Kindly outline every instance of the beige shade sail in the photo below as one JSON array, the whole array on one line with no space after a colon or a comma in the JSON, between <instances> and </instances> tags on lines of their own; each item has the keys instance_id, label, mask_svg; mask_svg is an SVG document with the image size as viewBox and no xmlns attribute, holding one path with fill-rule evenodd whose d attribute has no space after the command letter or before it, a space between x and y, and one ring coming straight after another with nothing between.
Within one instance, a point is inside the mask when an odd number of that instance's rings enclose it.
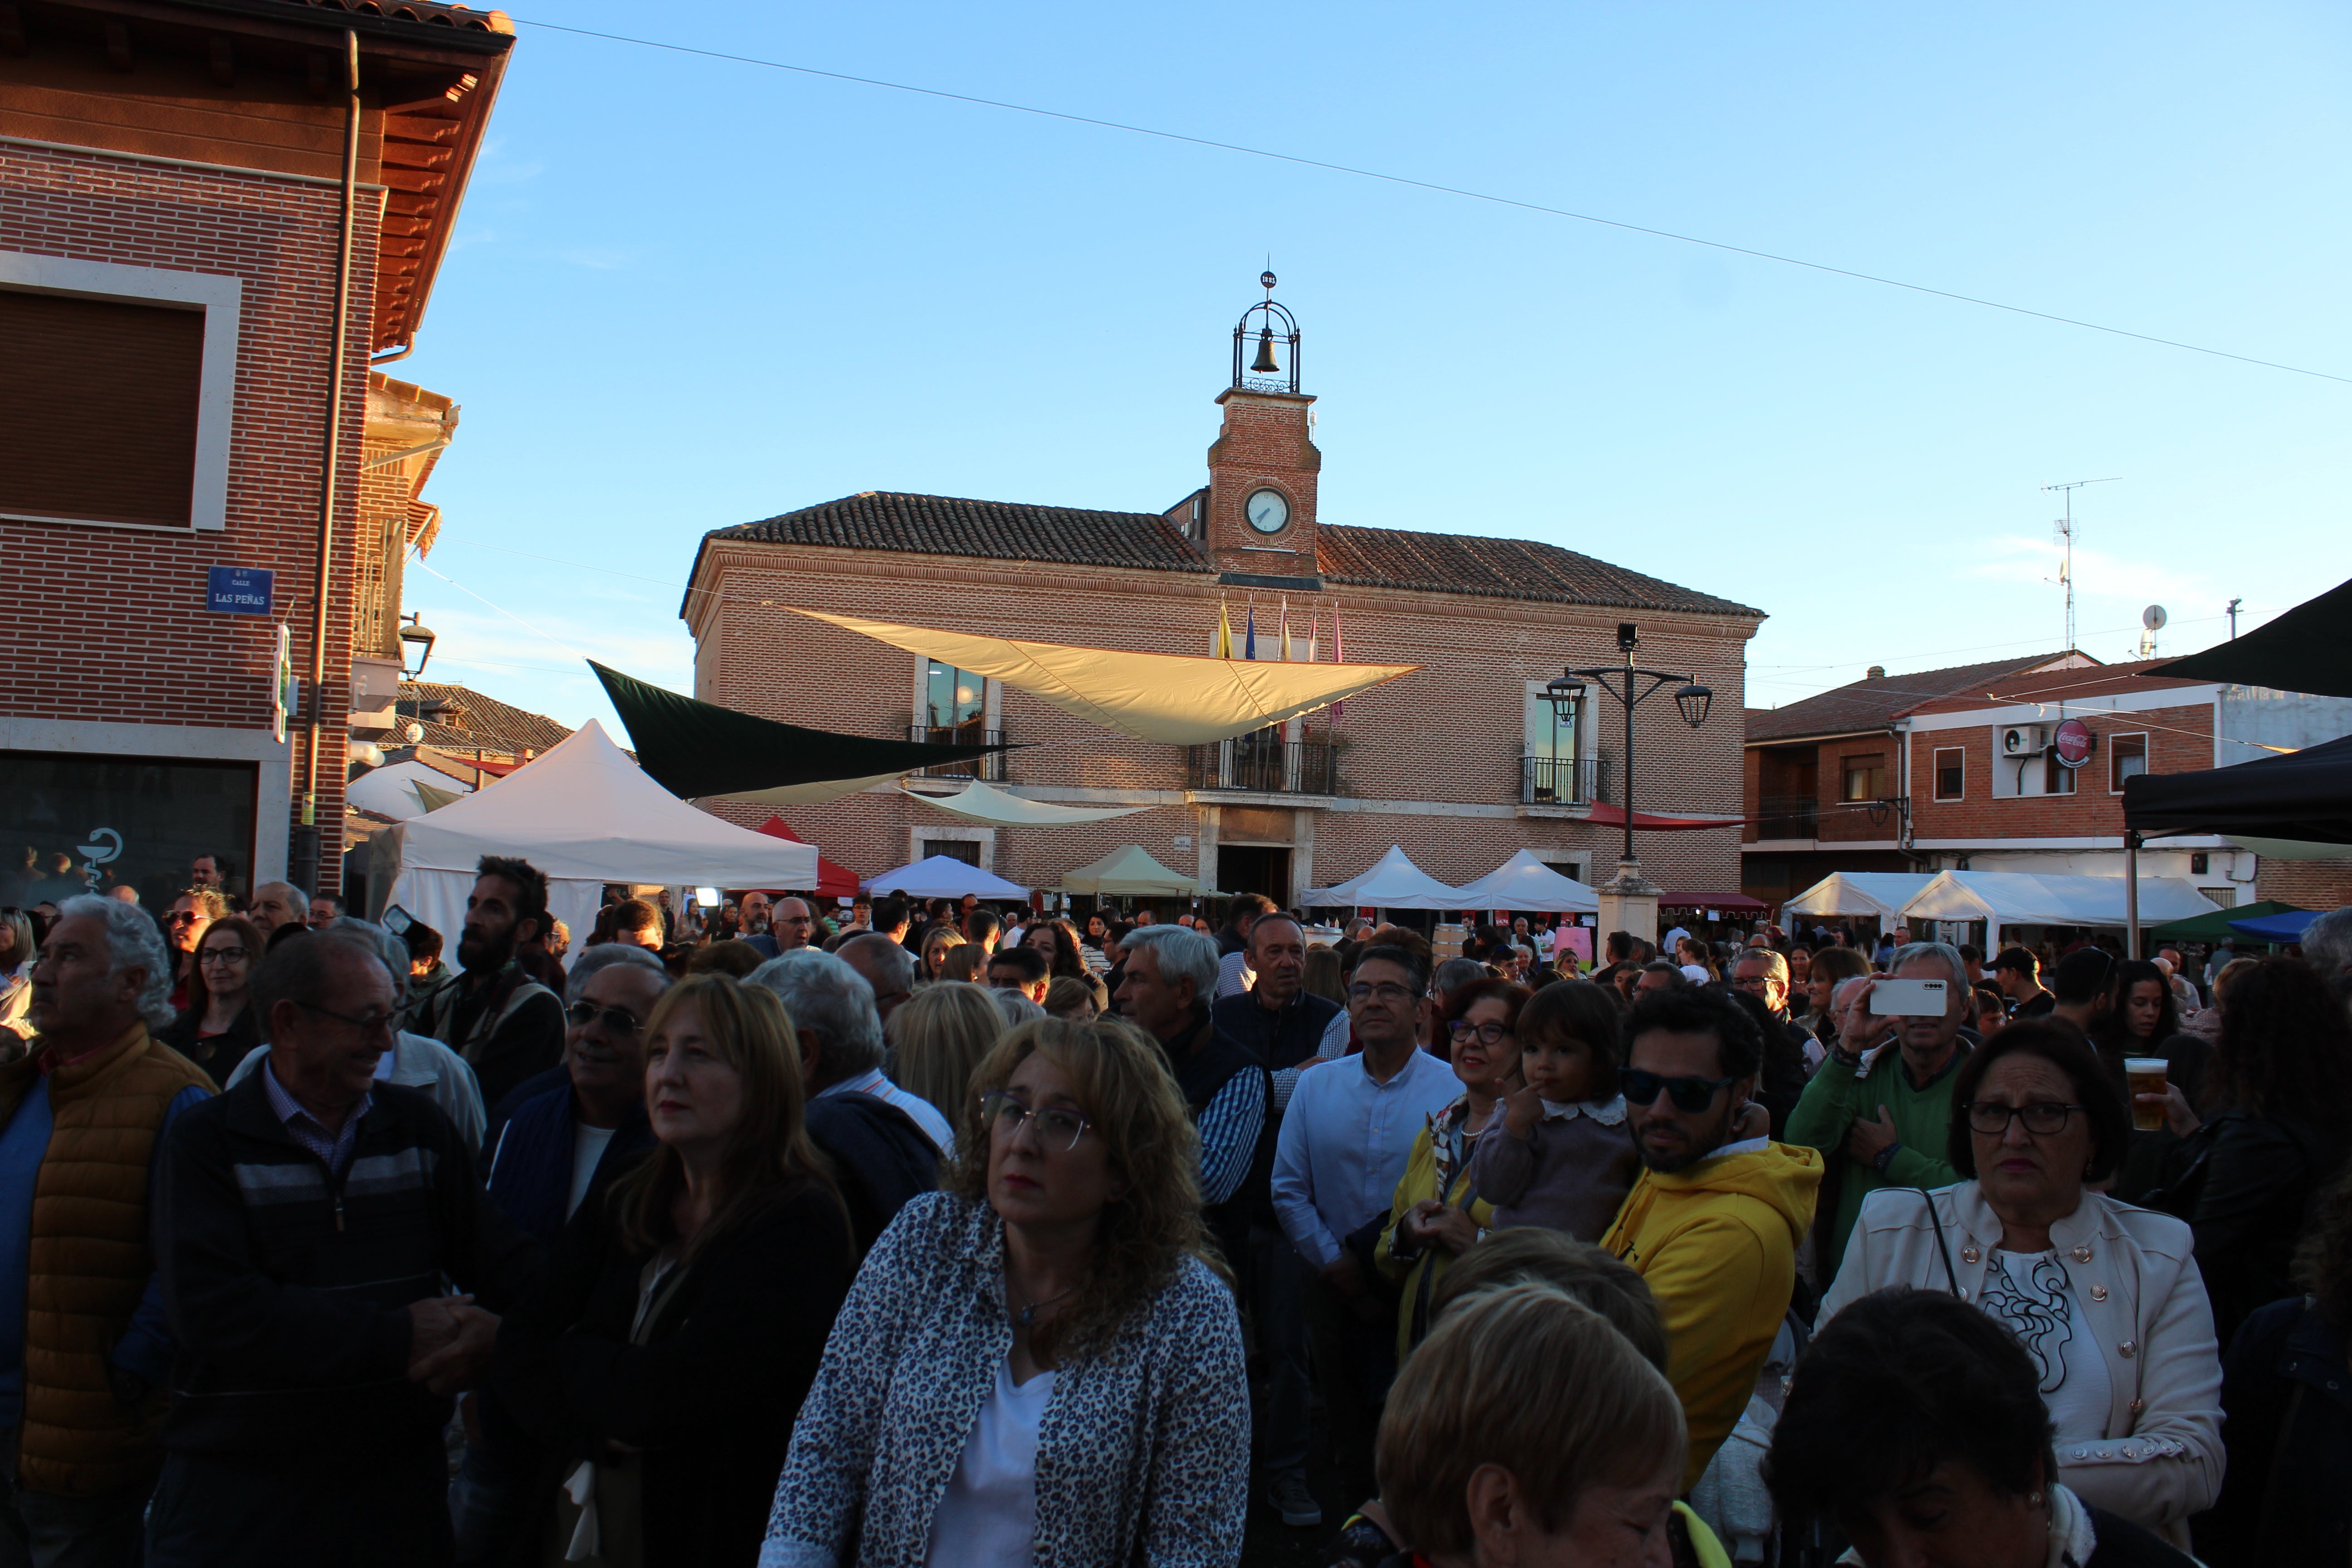
<instances>
[{"instance_id":1,"label":"beige shade sail","mask_svg":"<svg viewBox=\"0 0 2352 1568\"><path fill-rule=\"evenodd\" d=\"M866 776L801 783L760 790L729 794L709 798L753 803L773 806L822 805L899 778L902 773L897 771Z\"/></svg>"},{"instance_id":2,"label":"beige shade sail","mask_svg":"<svg viewBox=\"0 0 2352 1568\"><path fill-rule=\"evenodd\" d=\"M1153 808L1148 805L1098 808L1068 806L1023 798L997 789L976 779L957 795L930 795L901 784L905 795L961 818L1000 826L1055 826L1089 823L1120 817Z\"/></svg>"},{"instance_id":3,"label":"beige shade sail","mask_svg":"<svg viewBox=\"0 0 2352 1568\"><path fill-rule=\"evenodd\" d=\"M950 632L798 609L794 612L870 637L891 646L996 679L1111 731L1145 741L1182 745L1205 744L1245 733L1309 712L1419 668L1413 665L1324 664L1232 659L1094 648Z\"/></svg>"}]
</instances>

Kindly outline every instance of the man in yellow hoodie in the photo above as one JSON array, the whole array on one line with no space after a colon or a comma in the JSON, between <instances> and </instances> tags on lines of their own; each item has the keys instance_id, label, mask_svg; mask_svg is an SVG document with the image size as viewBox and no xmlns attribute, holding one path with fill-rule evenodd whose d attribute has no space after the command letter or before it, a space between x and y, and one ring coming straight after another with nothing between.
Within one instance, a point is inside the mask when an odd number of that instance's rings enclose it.
<instances>
[{"instance_id":1,"label":"man in yellow hoodie","mask_svg":"<svg viewBox=\"0 0 2352 1568\"><path fill-rule=\"evenodd\" d=\"M1641 1274L1653 1292L1670 1339L1668 1376L1684 1407L1690 1439L1684 1489L1696 1481L1746 1406L1791 1299L1795 1248L1811 1224L1822 1168L1818 1152L1770 1142L1764 1111L1750 1103L1764 1045L1750 1017L1727 997L1679 985L1642 994L1625 1025L1627 1123L1644 1167L1601 1245Z\"/></svg>"}]
</instances>

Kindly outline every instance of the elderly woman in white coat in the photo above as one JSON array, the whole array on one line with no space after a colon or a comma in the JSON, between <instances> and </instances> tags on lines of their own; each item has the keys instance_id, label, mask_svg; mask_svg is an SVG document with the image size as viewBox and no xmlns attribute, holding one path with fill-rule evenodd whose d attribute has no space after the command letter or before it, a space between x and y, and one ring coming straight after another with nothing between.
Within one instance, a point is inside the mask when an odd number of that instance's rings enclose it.
<instances>
[{"instance_id":1,"label":"elderly woman in white coat","mask_svg":"<svg viewBox=\"0 0 2352 1568\"><path fill-rule=\"evenodd\" d=\"M2187 1224L2087 1190L2113 1171L2128 1140L2129 1114L2081 1035L2060 1022L2015 1023L1974 1050L1956 1080L1949 1159L1969 1180L1935 1191L1885 1188L1866 1198L1821 1314L1823 1322L1857 1298L1893 1285L1948 1290L2008 1326L2036 1363L2055 1430L2054 1447L2063 1484L2087 1501L2187 1546L2186 1519L2212 1504L2223 1479L2220 1369L2212 1317Z\"/></svg>"}]
</instances>

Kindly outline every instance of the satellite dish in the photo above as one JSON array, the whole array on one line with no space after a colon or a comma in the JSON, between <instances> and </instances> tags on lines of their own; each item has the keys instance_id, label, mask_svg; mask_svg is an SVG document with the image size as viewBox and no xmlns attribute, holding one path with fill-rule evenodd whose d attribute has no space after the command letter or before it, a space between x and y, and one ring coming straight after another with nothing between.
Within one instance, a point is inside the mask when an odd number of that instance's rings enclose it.
<instances>
[{"instance_id":1,"label":"satellite dish","mask_svg":"<svg viewBox=\"0 0 2352 1568\"><path fill-rule=\"evenodd\" d=\"M2141 618L2143 627L2151 632L2162 629L2166 625L2168 617L2163 606L2151 605L2144 610Z\"/></svg>"}]
</instances>

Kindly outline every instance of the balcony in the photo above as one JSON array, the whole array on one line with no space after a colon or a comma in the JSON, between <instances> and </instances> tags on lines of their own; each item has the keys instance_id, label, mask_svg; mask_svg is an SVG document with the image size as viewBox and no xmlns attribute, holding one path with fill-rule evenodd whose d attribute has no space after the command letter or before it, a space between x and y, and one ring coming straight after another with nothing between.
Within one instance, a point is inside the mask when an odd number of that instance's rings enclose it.
<instances>
[{"instance_id":1,"label":"balcony","mask_svg":"<svg viewBox=\"0 0 2352 1568\"><path fill-rule=\"evenodd\" d=\"M1790 839L1810 839L1817 837L1819 811L1817 797L1811 795L1767 795L1759 797L1758 837L1764 840Z\"/></svg>"},{"instance_id":2,"label":"balcony","mask_svg":"<svg viewBox=\"0 0 2352 1568\"><path fill-rule=\"evenodd\" d=\"M976 779L994 784L1009 781L1005 752L999 752L971 759L914 771L909 776L950 779ZM949 728L909 725L905 731L908 741L940 744L1003 744L1007 741L1003 731L983 730L971 725Z\"/></svg>"},{"instance_id":3,"label":"balcony","mask_svg":"<svg viewBox=\"0 0 2352 1568\"><path fill-rule=\"evenodd\" d=\"M1518 803L1524 805L1587 806L1600 798L1603 781L1602 760L1522 757L1519 761L1520 772Z\"/></svg>"},{"instance_id":4,"label":"balcony","mask_svg":"<svg viewBox=\"0 0 2352 1568\"><path fill-rule=\"evenodd\" d=\"M1335 795L1341 793L1338 763L1339 749L1325 742L1283 742L1255 734L1187 749L1187 789L1224 790L1247 793Z\"/></svg>"}]
</instances>

